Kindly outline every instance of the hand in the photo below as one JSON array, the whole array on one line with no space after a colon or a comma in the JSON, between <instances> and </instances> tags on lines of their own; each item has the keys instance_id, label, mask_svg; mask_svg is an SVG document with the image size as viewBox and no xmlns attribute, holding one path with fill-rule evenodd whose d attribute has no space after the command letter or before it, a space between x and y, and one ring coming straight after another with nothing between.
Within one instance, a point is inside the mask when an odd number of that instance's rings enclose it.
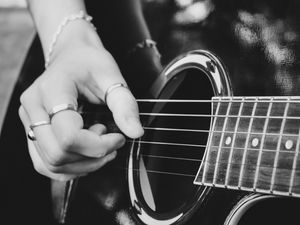
<instances>
[{"instance_id":1,"label":"hand","mask_svg":"<svg viewBox=\"0 0 300 225\"><path fill-rule=\"evenodd\" d=\"M112 85L116 83L126 83L119 70L112 56L100 45L91 44L83 41L73 41L68 44L61 45L65 47L58 49L52 62L48 68L21 96L21 105L19 110L19 114L27 134L30 125L39 121L49 120L49 112L54 106L66 103L77 105L77 99L82 96L92 103L99 104L103 104L104 95L107 89ZM55 114L51 120L51 124L41 126L34 128L34 133L37 141L28 140L28 145L29 151L34 167L39 173L56 180L70 180L96 170L100 168L108 162L115 158L117 149L124 145L125 141L125 137L121 134L117 133L106 133L106 127L101 124L95 124L87 130L83 128L83 120L79 113L71 110L67 110ZM131 92L126 88L116 88L107 96L107 104L113 115L115 122L124 134L131 138L137 138L143 135L143 130L139 119L137 103Z\"/></svg>"}]
</instances>

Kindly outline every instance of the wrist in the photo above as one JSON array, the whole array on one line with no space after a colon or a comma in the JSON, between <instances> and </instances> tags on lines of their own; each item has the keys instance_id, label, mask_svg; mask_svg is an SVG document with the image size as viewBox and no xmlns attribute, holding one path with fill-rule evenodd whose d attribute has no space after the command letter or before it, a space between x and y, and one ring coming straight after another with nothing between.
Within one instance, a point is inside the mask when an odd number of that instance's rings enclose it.
<instances>
[{"instance_id":1,"label":"wrist","mask_svg":"<svg viewBox=\"0 0 300 225\"><path fill-rule=\"evenodd\" d=\"M45 43L43 43L45 60L45 67L47 68L50 63L53 59L57 55L64 50L74 46L76 49L75 45L82 44L96 48L100 47L104 48L94 26L91 22L92 17L87 14L82 10L77 13L71 14L64 18L58 26L55 33L53 31L52 40L45 47Z\"/></svg>"},{"instance_id":2,"label":"wrist","mask_svg":"<svg viewBox=\"0 0 300 225\"><path fill-rule=\"evenodd\" d=\"M93 27L87 21L81 20L77 20L72 22L67 26L66 26L57 39L55 46L53 46L53 50L51 56L51 61L55 59L59 54L69 49L71 49L79 45L79 46L83 45L88 46L95 48L103 49L103 45L97 33ZM45 52L46 56L47 52Z\"/></svg>"}]
</instances>

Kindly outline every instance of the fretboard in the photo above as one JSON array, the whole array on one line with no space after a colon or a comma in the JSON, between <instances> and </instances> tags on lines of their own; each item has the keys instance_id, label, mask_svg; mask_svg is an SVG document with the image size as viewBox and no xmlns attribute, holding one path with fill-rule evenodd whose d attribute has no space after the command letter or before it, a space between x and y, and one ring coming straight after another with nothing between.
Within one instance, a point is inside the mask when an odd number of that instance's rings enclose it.
<instances>
[{"instance_id":1,"label":"fretboard","mask_svg":"<svg viewBox=\"0 0 300 225\"><path fill-rule=\"evenodd\" d=\"M300 157L299 153L300 137L300 97L214 97L212 102L213 116L212 125L206 150L203 160L194 182L196 184L251 191L261 193L265 193L300 197Z\"/></svg>"}]
</instances>

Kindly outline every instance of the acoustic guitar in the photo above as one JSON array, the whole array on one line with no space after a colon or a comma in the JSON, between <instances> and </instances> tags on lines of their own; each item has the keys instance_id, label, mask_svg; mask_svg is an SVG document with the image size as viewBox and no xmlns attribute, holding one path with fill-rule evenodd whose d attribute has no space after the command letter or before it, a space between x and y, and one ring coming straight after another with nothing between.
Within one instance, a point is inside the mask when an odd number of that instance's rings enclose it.
<instances>
[{"instance_id":1,"label":"acoustic guitar","mask_svg":"<svg viewBox=\"0 0 300 225\"><path fill-rule=\"evenodd\" d=\"M145 132L145 136L137 140L127 140L127 145L118 151L118 156L114 161L97 171L66 185L63 204L59 220L67 224L149 225L187 224L192 225L199 224L203 225L298 224L299 192L299 140L300 116L299 79L299 17L296 9L299 3L295 1L211 1L142 1L145 17L153 38L157 41L162 57L163 68L146 94L136 95ZM0 142L5 158L13 156L17 161L13 167L4 159L2 165L8 186L7 193L15 193L7 198L9 210L20 214L19 218L14 218L8 213L10 221L31 219L32 224L56 224L51 212L50 181L33 171L29 157L24 153L25 137L22 129L12 129L16 123L18 96L35 78L43 68L41 49L37 40L33 44L27 58L9 108ZM107 110L101 106L86 105L80 109L87 127L96 122L103 122L112 130L116 129ZM32 217L32 208L38 212ZM98 13L93 13L96 20Z\"/></svg>"}]
</instances>

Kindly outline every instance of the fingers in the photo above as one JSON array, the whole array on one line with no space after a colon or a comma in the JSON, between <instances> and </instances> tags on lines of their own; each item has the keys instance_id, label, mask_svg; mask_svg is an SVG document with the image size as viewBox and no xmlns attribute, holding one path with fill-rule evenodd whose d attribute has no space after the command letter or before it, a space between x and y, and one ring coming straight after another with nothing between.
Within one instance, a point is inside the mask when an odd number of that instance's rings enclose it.
<instances>
[{"instance_id":1,"label":"fingers","mask_svg":"<svg viewBox=\"0 0 300 225\"><path fill-rule=\"evenodd\" d=\"M116 150L125 144L125 139L123 135L116 133L106 133L106 128L102 125L95 125L88 129L83 129L83 120L80 114L74 110L63 110L55 114L51 119L51 124L35 127L33 131L36 137L36 141L28 143L29 151L35 167L40 173L55 179L71 179L75 176L80 176L100 168L116 156ZM42 121L47 121L50 119L48 114L55 106L63 104L71 104L77 107L77 100L79 95L83 95L92 102L99 103L103 100L106 91L112 85L118 83L126 84L116 64L110 54L99 53L98 57L92 57L88 60L82 59L85 63L81 63L79 67L75 62L74 68L65 67L63 63L57 63L56 68L50 68L33 83L21 96L21 101L20 116L27 132L31 124ZM139 117L138 106L134 97L128 88L121 87L115 89L108 94L107 99L107 104L113 114L114 119L118 126L124 134L132 138L137 138L143 135L143 129Z\"/></svg>"},{"instance_id":2,"label":"fingers","mask_svg":"<svg viewBox=\"0 0 300 225\"><path fill-rule=\"evenodd\" d=\"M61 174L55 174L50 172L41 157L38 153L37 149L38 147L36 142L33 142L27 139L28 147L30 156L32 160L35 170L41 174L55 180L70 180L78 176L79 175ZM22 122L23 123L26 134L29 132L30 121L22 107L20 107L19 110L19 115Z\"/></svg>"},{"instance_id":3,"label":"fingers","mask_svg":"<svg viewBox=\"0 0 300 225\"><path fill-rule=\"evenodd\" d=\"M31 142L28 143L29 151L35 167L38 172L53 179L57 179L64 180L83 175L98 169L117 156L115 150L121 147L125 141L124 136L120 134L105 134L106 128L102 125L93 125L90 130L82 129L83 124L81 116L77 112L70 110L65 110L54 115L51 121L51 125L44 125L33 128L36 139L34 146ZM21 96L22 105L19 113L26 130L28 133L30 124L40 121L45 121L49 120L48 110L43 107L46 104L42 104L43 99L39 93L34 92L35 88L30 88L31 92L27 92ZM54 98L51 102L55 102Z\"/></svg>"},{"instance_id":4,"label":"fingers","mask_svg":"<svg viewBox=\"0 0 300 225\"><path fill-rule=\"evenodd\" d=\"M137 103L133 95L129 89L124 87L119 87L112 90L107 96L106 102L109 108L113 114L114 119L116 123L122 132L126 135L131 138L137 138L142 136L144 132L139 118L139 112ZM97 96L104 101L104 97L107 90L114 85L119 83L126 84L125 80L122 76L118 67L113 58L108 54L107 58L106 63L102 63L92 71L93 77L93 81L98 85L93 84L89 84L90 90Z\"/></svg>"},{"instance_id":5,"label":"fingers","mask_svg":"<svg viewBox=\"0 0 300 225\"><path fill-rule=\"evenodd\" d=\"M100 158L86 158L82 160L71 163L65 164L59 166L55 166L50 163L45 162L42 157L39 153L40 149L39 145L35 142L28 140L28 146L30 155L32 159L35 170L41 174L53 179L58 180L64 181L73 179L80 176L83 176L90 172L97 170L116 157L116 150ZM28 117L26 113L22 107L20 107L19 113L26 132L30 131L29 130L30 122ZM101 133L105 130L102 125L94 125L90 130L94 132Z\"/></svg>"},{"instance_id":6,"label":"fingers","mask_svg":"<svg viewBox=\"0 0 300 225\"><path fill-rule=\"evenodd\" d=\"M134 97L128 88L121 87L113 90L107 97L107 104L113 114L114 119L116 123L121 130L124 133L131 138L137 138L142 136L144 132L139 118L139 112L137 103Z\"/></svg>"}]
</instances>

